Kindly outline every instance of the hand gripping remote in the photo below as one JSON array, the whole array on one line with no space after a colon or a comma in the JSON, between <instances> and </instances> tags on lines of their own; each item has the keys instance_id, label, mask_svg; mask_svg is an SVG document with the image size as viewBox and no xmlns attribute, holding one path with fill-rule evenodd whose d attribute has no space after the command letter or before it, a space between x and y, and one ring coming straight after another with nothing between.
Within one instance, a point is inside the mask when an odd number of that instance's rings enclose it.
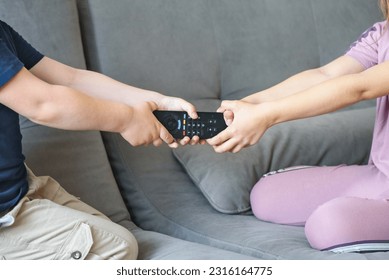
<instances>
[{"instance_id":1,"label":"hand gripping remote","mask_svg":"<svg viewBox=\"0 0 389 280\"><path fill-rule=\"evenodd\" d=\"M172 135L176 139L181 139L187 136L191 138L196 135L200 137L200 139L206 139L211 138L216 135L227 127L227 126L224 120L223 113L209 112L197 112L198 118L193 120L186 112L182 111L165 111L157 110L153 112L156 117L167 129Z\"/></svg>"}]
</instances>

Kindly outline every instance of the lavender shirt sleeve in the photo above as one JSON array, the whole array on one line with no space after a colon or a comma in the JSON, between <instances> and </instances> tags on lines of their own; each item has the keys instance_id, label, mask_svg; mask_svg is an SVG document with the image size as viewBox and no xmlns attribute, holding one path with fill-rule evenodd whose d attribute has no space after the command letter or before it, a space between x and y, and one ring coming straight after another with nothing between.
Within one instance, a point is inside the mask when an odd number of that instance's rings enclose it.
<instances>
[{"instance_id":1,"label":"lavender shirt sleeve","mask_svg":"<svg viewBox=\"0 0 389 280\"><path fill-rule=\"evenodd\" d=\"M366 69L378 64L378 57L379 39L381 38L385 23L386 22L380 22L375 24L364 32L358 39L358 40L351 44L350 49L346 53L346 55L351 56L362 64Z\"/></svg>"}]
</instances>

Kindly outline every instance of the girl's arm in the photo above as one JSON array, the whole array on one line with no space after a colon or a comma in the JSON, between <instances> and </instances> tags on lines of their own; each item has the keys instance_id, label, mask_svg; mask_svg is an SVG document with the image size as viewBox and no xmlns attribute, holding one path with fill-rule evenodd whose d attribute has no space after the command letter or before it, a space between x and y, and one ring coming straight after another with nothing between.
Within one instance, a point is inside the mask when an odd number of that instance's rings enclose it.
<instances>
[{"instance_id":1,"label":"girl's arm","mask_svg":"<svg viewBox=\"0 0 389 280\"><path fill-rule=\"evenodd\" d=\"M389 79L387 78L389 71L389 62L385 62L362 72L354 74L349 74L331 79L294 94L277 99L261 103L255 104L242 101L223 101L220 111L232 111L234 115L234 119L228 128L207 142L213 146L216 152L227 152L225 151L237 152L242 148L256 143L266 130L273 125L286 121L310 117L331 112L363 100L371 99L383 96L389 94Z\"/></svg>"},{"instance_id":2,"label":"girl's arm","mask_svg":"<svg viewBox=\"0 0 389 280\"><path fill-rule=\"evenodd\" d=\"M358 73L364 70L363 66L353 58L349 56L343 56L336 59L324 66L299 73L272 87L263 91L253 94L242 99L244 101L252 103L257 103L271 101L291 95L306 89L330 79L348 74Z\"/></svg>"}]
</instances>

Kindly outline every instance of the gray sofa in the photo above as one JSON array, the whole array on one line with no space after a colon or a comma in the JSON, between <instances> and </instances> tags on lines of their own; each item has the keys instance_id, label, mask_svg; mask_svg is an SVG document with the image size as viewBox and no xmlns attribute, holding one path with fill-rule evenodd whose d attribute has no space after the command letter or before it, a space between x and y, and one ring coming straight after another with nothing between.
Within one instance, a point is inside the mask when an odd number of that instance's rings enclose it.
<instances>
[{"instance_id":1,"label":"gray sofa","mask_svg":"<svg viewBox=\"0 0 389 280\"><path fill-rule=\"evenodd\" d=\"M258 220L251 214L248 196L251 187L265 172L299 164L315 165L362 164L368 160L375 111L373 102L365 102L342 111L319 117L286 123L272 128L259 143L236 154L215 154L210 146L190 146L172 150L167 147L130 147L119 135L96 131L78 132L57 130L37 125L21 117L24 151L29 166L39 175L49 175L55 178L69 191L133 232L139 243L139 259L389 259L389 253L379 252L338 254L311 249L304 235L303 228L266 223ZM376 1L356 0L281 0L277 1L257 0L77 0L3 0L0 9L0 18L6 21L43 53L73 66L95 70L132 85L191 100L201 110L215 110L222 99L237 99L270 86L298 71L319 66L344 53L352 42L373 23L382 19Z\"/></svg>"}]
</instances>

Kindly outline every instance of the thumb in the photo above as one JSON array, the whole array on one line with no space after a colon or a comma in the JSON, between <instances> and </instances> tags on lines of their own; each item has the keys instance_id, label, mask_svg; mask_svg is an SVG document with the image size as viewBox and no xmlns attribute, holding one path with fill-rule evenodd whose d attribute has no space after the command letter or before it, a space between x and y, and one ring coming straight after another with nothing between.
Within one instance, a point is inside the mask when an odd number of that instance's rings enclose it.
<instances>
[{"instance_id":1,"label":"thumb","mask_svg":"<svg viewBox=\"0 0 389 280\"><path fill-rule=\"evenodd\" d=\"M165 143L169 145L169 147L174 148L178 147L178 143L177 142L164 126L160 126L160 139L165 142Z\"/></svg>"},{"instance_id":2,"label":"thumb","mask_svg":"<svg viewBox=\"0 0 389 280\"><path fill-rule=\"evenodd\" d=\"M182 107L181 105L182 110L186 111L191 118L194 119L198 118L197 110L196 109L194 105L186 101L183 101Z\"/></svg>"},{"instance_id":3,"label":"thumb","mask_svg":"<svg viewBox=\"0 0 389 280\"><path fill-rule=\"evenodd\" d=\"M223 115L226 123L228 127L229 126L230 126L233 121L234 117L234 113L232 111L226 110Z\"/></svg>"},{"instance_id":4,"label":"thumb","mask_svg":"<svg viewBox=\"0 0 389 280\"><path fill-rule=\"evenodd\" d=\"M218 110L218 112L223 112L227 110L232 111L236 108L237 102L238 101L227 100L226 101L222 101L222 102Z\"/></svg>"}]
</instances>

